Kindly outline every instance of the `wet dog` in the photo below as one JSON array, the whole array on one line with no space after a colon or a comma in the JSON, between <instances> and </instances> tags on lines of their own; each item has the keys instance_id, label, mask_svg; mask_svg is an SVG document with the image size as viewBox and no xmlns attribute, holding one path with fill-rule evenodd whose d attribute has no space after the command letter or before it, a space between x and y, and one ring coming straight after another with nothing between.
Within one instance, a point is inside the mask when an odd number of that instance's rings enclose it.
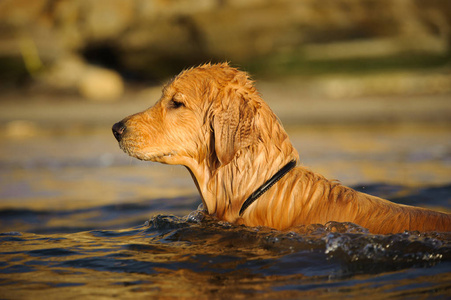
<instances>
[{"instance_id":1,"label":"wet dog","mask_svg":"<svg viewBox=\"0 0 451 300\"><path fill-rule=\"evenodd\" d=\"M352 222L367 228L373 233L395 233L407 230L432 231L451 231L451 215L421 208L396 204L380 198L358 192L335 181L331 181L301 166L296 166L299 162L299 157L283 127L269 107L262 99L246 73L224 64L207 64L184 71L165 86L160 100L151 108L128 117L113 125L113 132L122 150L131 156L143 160L186 166L193 178L208 213L221 220L249 226L266 226L281 230L289 229L300 225L323 224L329 221Z\"/></svg>"}]
</instances>

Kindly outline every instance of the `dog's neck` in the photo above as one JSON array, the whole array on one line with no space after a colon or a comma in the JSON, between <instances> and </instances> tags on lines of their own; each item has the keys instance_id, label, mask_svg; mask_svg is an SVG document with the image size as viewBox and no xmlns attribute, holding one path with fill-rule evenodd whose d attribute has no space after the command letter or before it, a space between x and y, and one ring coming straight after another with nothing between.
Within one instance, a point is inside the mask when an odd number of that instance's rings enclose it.
<instances>
[{"instance_id":1,"label":"dog's neck","mask_svg":"<svg viewBox=\"0 0 451 300\"><path fill-rule=\"evenodd\" d=\"M246 209L256 201L267 191L281 179L290 171L296 166L297 162L294 159L284 166L268 180L262 185L253 192L245 201L242 205L239 212L239 216L242 216Z\"/></svg>"},{"instance_id":2,"label":"dog's neck","mask_svg":"<svg viewBox=\"0 0 451 300\"><path fill-rule=\"evenodd\" d=\"M297 152L292 145L286 133L277 120L274 120L273 131L265 137L260 137L263 139L269 138L274 140L267 141L263 140L256 144L240 150L236 154L232 161L225 165L221 165L214 161L214 157L198 160L193 160L190 165L185 164L189 170L201 195L204 206L209 214L213 215L220 219L230 222L235 222L239 217L239 213L243 204L250 195L259 187L267 181L282 168L291 161L298 162L299 158ZM211 167L215 165L219 166L215 168Z\"/></svg>"}]
</instances>

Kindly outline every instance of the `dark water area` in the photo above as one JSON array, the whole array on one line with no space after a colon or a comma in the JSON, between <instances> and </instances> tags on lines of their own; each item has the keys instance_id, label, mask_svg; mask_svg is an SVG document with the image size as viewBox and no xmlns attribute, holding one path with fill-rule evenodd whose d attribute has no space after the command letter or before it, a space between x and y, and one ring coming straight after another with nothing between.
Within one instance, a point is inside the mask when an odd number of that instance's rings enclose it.
<instances>
[{"instance_id":1,"label":"dark water area","mask_svg":"<svg viewBox=\"0 0 451 300\"><path fill-rule=\"evenodd\" d=\"M30 298L92 298L96 297L139 298L197 298L202 299L245 298L272 299L280 297L286 299L352 297L447 298L451 291L451 233L428 232L430 233L408 232L389 235L375 235L354 224L333 222L296 228L289 232L282 232L266 228L252 228L234 225L216 220L195 207L201 202L198 196L151 200L133 204L107 205L81 209L65 210L3 209L0 213L1 225L20 223L29 231L0 233L0 283L1 299ZM405 203L411 199L414 204L443 205L450 209L451 186L412 188L379 184L355 188L380 195L405 195L394 200ZM143 211L149 216L161 208L170 212L190 208L191 213L183 217L165 214L156 214L148 220L142 216ZM71 226L71 220L81 220L89 227ZM115 225L107 225L111 218L116 220ZM430 203L434 199L441 199L436 203Z\"/></svg>"}]
</instances>

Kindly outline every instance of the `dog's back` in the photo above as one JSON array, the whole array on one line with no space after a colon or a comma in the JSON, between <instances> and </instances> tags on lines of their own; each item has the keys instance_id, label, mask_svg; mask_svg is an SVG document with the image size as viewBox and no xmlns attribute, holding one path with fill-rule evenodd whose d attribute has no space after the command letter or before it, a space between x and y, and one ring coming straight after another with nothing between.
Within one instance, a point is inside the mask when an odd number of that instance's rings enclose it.
<instances>
[{"instance_id":1,"label":"dog's back","mask_svg":"<svg viewBox=\"0 0 451 300\"><path fill-rule=\"evenodd\" d=\"M451 231L451 214L444 213L422 208L397 204L381 198L356 191L351 188L342 185L336 181L331 181L303 167L297 167L286 177L282 178L278 184L278 189L269 190L266 196L253 206L250 207L248 212L240 222L252 226L263 225L282 230L286 230L300 225L323 224L330 221L345 222L352 222L368 229L373 233L385 234L402 232L406 230L429 231L437 231L442 232ZM286 193L280 196L279 193Z\"/></svg>"}]
</instances>

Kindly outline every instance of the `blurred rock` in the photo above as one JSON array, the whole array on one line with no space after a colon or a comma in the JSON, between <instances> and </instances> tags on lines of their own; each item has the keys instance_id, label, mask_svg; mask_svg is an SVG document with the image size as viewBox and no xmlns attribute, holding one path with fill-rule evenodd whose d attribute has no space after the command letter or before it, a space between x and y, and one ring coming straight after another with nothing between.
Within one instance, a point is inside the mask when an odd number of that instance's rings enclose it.
<instances>
[{"instance_id":1,"label":"blurred rock","mask_svg":"<svg viewBox=\"0 0 451 300\"><path fill-rule=\"evenodd\" d=\"M58 90L65 90L77 92L86 99L98 101L105 101L118 99L123 94L124 88L124 84L120 75L115 71L95 66L89 65L82 59L75 55L68 55L55 62L53 65L40 75L41 82Z\"/></svg>"},{"instance_id":2,"label":"blurred rock","mask_svg":"<svg viewBox=\"0 0 451 300\"><path fill-rule=\"evenodd\" d=\"M76 55L69 55L62 57L45 70L46 71L41 74L40 79L45 83L57 89L61 89L76 90L80 79L83 75L87 67L86 63L82 59Z\"/></svg>"},{"instance_id":3,"label":"blurred rock","mask_svg":"<svg viewBox=\"0 0 451 300\"><path fill-rule=\"evenodd\" d=\"M99 101L103 101L116 100L123 94L124 86L122 79L117 72L110 70L102 68L92 66L87 69L85 74L80 78L78 86L81 95L86 98L92 100Z\"/></svg>"},{"instance_id":4,"label":"blurred rock","mask_svg":"<svg viewBox=\"0 0 451 300\"><path fill-rule=\"evenodd\" d=\"M1 0L0 5L0 60L23 57L24 53L20 49L21 36L30 37L33 41L43 65L50 68L57 65L69 55L76 55L87 58L89 63L129 74L137 74L146 78L160 79L179 72L182 68L208 61L221 61L228 60L238 64L246 64L256 59L264 61L266 57L277 54L296 55L305 60L366 58L412 54L449 56L451 42L451 1L433 0L428 1L406 0L325 0L320 2L313 0L300 1L296 0L188 0L172 1L150 0L78 0L64 1L42 0ZM1 64L0 74L12 74L11 69L17 65ZM86 56L87 49L97 57Z\"/></svg>"}]
</instances>

